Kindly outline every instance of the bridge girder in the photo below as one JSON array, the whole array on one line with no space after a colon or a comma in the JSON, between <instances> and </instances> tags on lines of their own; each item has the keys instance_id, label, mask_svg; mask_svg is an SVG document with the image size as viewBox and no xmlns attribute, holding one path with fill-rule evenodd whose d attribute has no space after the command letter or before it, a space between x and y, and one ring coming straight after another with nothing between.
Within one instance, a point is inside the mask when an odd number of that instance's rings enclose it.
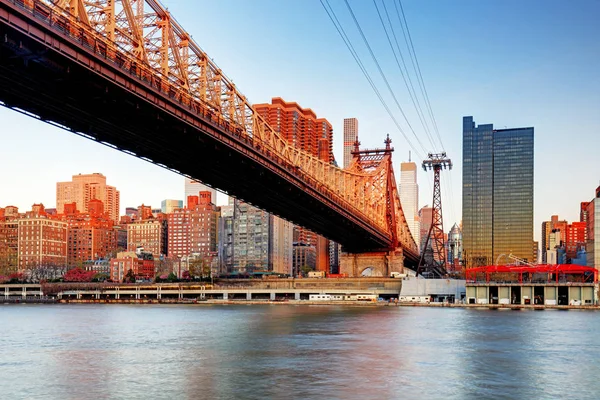
<instances>
[{"instance_id":1,"label":"bridge girder","mask_svg":"<svg viewBox=\"0 0 600 400\"><path fill-rule=\"evenodd\" d=\"M340 169L292 146L266 123L234 85L158 2L153 0L60 0L0 0L0 24L35 43L29 54L24 48L12 50L11 55L21 57L24 63L33 61L53 73L39 79L80 79L77 83L35 82L54 90L60 84L66 102L58 107L37 89L25 100L27 82L16 83L22 76L6 74L4 84L16 86L14 91L7 87L0 100L93 138L161 164L161 158L155 152L188 153L189 148L165 147L165 138L154 137L152 143L131 145L122 135L109 133L115 130L143 140L143 134L126 122L131 119L130 108L105 107L115 99L99 94L103 91L131 91L122 100L139 109L140 104L149 101L138 93L141 88L156 96L154 106L166 108L161 112L143 110L144 118L157 121L175 117L189 121L194 118L208 120L217 133L211 138L198 136L198 140L214 146L215 137L224 145L228 140L244 144L234 150L252 159L245 162L255 165L272 160L262 173L271 173L289 181L294 191L303 190L317 200L305 203L325 209L329 207L344 217L358 222L349 226L360 226L365 235L374 237L366 247L395 248L398 244L410 251L417 250L401 210L397 189L390 191L392 180L391 158L379 168L360 171ZM233 178L225 176L207 176L197 168L191 174L175 162L170 168L219 187L219 180ZM74 93L82 98L96 96L90 103L113 115L94 115L93 110L68 103ZM77 67L102 76L106 81L85 82L88 77ZM20 32L15 21L20 18L37 29ZM220 187L233 195L237 190L229 184ZM156 130L168 135L171 128L164 124ZM254 201L247 192L242 198L260 206L261 201ZM270 210L291 220L284 209ZM194 130L193 126L177 128L183 133ZM121 126L105 121L116 116ZM401 229L391 229L390 216ZM88 56L89 65L82 65L83 56ZM43 37L34 37L39 30ZM4 47L12 45L5 40ZM73 108L65 112L64 106ZM319 232L329 231L324 227Z\"/></svg>"}]
</instances>

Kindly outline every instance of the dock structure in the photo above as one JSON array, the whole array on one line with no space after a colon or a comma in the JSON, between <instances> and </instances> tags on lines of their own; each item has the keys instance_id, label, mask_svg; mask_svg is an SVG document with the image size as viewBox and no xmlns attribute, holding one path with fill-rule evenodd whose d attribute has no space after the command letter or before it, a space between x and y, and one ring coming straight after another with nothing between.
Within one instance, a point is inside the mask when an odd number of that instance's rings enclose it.
<instances>
[{"instance_id":1,"label":"dock structure","mask_svg":"<svg viewBox=\"0 0 600 400\"><path fill-rule=\"evenodd\" d=\"M563 264L551 265L544 264L540 265L495 265L466 269L466 296L467 304L568 306L593 305L597 304L598 282L598 271L594 268L570 264Z\"/></svg>"},{"instance_id":2,"label":"dock structure","mask_svg":"<svg viewBox=\"0 0 600 400\"><path fill-rule=\"evenodd\" d=\"M131 284L95 283L18 284L10 284L0 285L0 296L4 293L4 300L20 298L25 299L50 296L59 300L173 300L177 301L196 300L261 300L272 301L295 300L308 300L311 295L327 295L348 296L373 295L377 298L390 299L399 297L402 285L402 279L384 278L347 278L343 279L312 279L228 280L214 284L198 282L182 283L139 283Z\"/></svg>"}]
</instances>

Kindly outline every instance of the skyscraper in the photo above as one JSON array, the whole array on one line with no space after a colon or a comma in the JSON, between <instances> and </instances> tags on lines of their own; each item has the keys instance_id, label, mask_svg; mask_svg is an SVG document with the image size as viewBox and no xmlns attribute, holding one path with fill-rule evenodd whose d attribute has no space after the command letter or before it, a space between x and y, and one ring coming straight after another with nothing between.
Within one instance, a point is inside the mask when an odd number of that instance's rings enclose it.
<instances>
[{"instance_id":1,"label":"skyscraper","mask_svg":"<svg viewBox=\"0 0 600 400\"><path fill-rule=\"evenodd\" d=\"M402 208L411 233L418 247L420 243L420 231L418 211L418 195L417 172L417 167L415 162L403 162L401 165L400 186L399 190L400 194L400 199Z\"/></svg>"},{"instance_id":2,"label":"skyscraper","mask_svg":"<svg viewBox=\"0 0 600 400\"><path fill-rule=\"evenodd\" d=\"M254 106L258 113L266 119L270 126L283 136L291 145L307 152L327 163L334 163L333 148L333 132L332 125L324 118L317 118L316 113L309 108L302 108L297 102L286 102L281 97L272 98L271 103L258 104ZM294 230L299 240L305 243L313 243L316 249L316 269L325 271L329 270L329 246L328 239L295 225ZM281 240L285 240L285 246L292 247L292 236L286 233L281 236ZM277 218L273 221L279 223L277 231L287 232L287 224ZM270 260L286 260L292 253L284 252L276 258L270 257ZM274 267L276 271L280 269Z\"/></svg>"},{"instance_id":3,"label":"skyscraper","mask_svg":"<svg viewBox=\"0 0 600 400\"><path fill-rule=\"evenodd\" d=\"M600 269L600 185L596 190L594 199L587 203L586 210L586 242L587 262L587 266L597 268L595 269Z\"/></svg>"},{"instance_id":4,"label":"skyscraper","mask_svg":"<svg viewBox=\"0 0 600 400\"><path fill-rule=\"evenodd\" d=\"M358 120L355 118L345 118L344 121L344 143L343 164L343 168L347 168L350 163L352 159L352 151L355 143L358 139Z\"/></svg>"},{"instance_id":5,"label":"skyscraper","mask_svg":"<svg viewBox=\"0 0 600 400\"><path fill-rule=\"evenodd\" d=\"M119 217L120 197L120 193L115 187L106 185L106 177L100 173L93 173L91 174L82 174L74 175L71 182L58 182L56 196L57 214L63 214L65 204L74 202L78 211L85 213L89 212L88 204L92 200L99 200L103 202L105 211L111 220L118 221Z\"/></svg>"},{"instance_id":6,"label":"skyscraper","mask_svg":"<svg viewBox=\"0 0 600 400\"><path fill-rule=\"evenodd\" d=\"M185 207L189 207L189 204L187 202L188 196L198 196L200 191L201 192L207 191L211 193L211 198L214 204L217 204L217 198L216 189L209 187L198 181L187 178L185 178L185 195L184 197Z\"/></svg>"},{"instance_id":7,"label":"skyscraper","mask_svg":"<svg viewBox=\"0 0 600 400\"><path fill-rule=\"evenodd\" d=\"M533 197L534 127L495 130L492 124L476 126L472 117L463 117L463 255L467 268L483 265L508 262L509 258L498 256L510 254L529 261L533 261Z\"/></svg>"},{"instance_id":8,"label":"skyscraper","mask_svg":"<svg viewBox=\"0 0 600 400\"><path fill-rule=\"evenodd\" d=\"M281 134L288 143L295 147L305 151L329 163L334 162L333 151L333 132L332 125L324 118L317 118L316 113L309 108L302 108L297 102L286 102L282 98L276 97L271 99L271 103L254 104L254 108L263 117L274 130Z\"/></svg>"}]
</instances>

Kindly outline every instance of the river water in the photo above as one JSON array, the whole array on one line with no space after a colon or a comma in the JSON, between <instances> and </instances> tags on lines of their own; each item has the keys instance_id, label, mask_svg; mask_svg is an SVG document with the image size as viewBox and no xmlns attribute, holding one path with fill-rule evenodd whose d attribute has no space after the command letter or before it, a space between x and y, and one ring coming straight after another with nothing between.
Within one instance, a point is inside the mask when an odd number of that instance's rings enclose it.
<instances>
[{"instance_id":1,"label":"river water","mask_svg":"<svg viewBox=\"0 0 600 400\"><path fill-rule=\"evenodd\" d=\"M431 399L600 398L600 314L590 311L503 311L463 309L268 305L262 306L124 305L0 305L0 397L5 399Z\"/></svg>"}]
</instances>

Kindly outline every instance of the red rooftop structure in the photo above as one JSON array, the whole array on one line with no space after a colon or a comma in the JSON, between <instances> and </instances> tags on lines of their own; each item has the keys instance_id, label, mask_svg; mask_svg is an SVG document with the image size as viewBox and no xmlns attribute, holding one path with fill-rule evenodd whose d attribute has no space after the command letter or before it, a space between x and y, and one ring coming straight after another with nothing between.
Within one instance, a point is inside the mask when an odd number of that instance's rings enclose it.
<instances>
[{"instance_id":1,"label":"red rooftop structure","mask_svg":"<svg viewBox=\"0 0 600 400\"><path fill-rule=\"evenodd\" d=\"M546 264L541 264L536 266L520 265L515 266L507 265L496 265L471 268L466 270L466 278L467 282L480 282L517 281L520 283L536 281L550 282L589 282L598 283L598 270L594 268L573 264L558 264L554 265ZM540 275L546 275L546 278L540 278ZM500 277L499 274L506 274Z\"/></svg>"}]
</instances>

